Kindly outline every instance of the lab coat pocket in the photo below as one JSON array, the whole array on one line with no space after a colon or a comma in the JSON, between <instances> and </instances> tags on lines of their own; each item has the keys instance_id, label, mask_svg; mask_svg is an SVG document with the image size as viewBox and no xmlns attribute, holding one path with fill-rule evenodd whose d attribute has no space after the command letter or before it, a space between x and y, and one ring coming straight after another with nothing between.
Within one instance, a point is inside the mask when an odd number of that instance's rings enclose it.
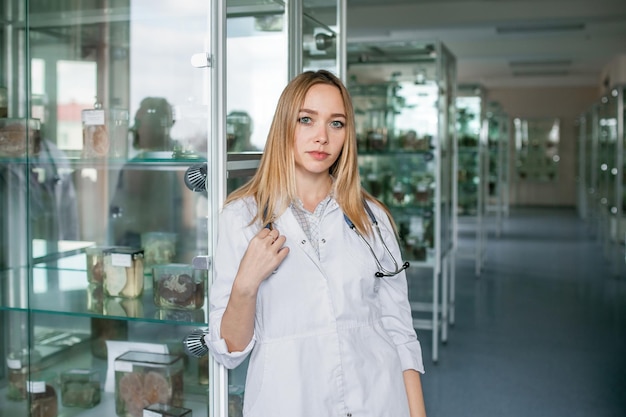
<instances>
[{"instance_id":1,"label":"lab coat pocket","mask_svg":"<svg viewBox=\"0 0 626 417\"><path fill-rule=\"evenodd\" d=\"M244 416L252 412L256 403L260 396L265 378L266 356L266 348L268 347L258 342L252 352L247 372L244 397Z\"/></svg>"},{"instance_id":2,"label":"lab coat pocket","mask_svg":"<svg viewBox=\"0 0 626 417\"><path fill-rule=\"evenodd\" d=\"M380 239L373 239L370 237L364 237L365 241L360 237L355 234L349 236L351 242L342 248L341 255L348 264L349 268L358 270L361 276L373 276L378 270L376 260L380 260L387 261L385 252L380 242Z\"/></svg>"}]
</instances>

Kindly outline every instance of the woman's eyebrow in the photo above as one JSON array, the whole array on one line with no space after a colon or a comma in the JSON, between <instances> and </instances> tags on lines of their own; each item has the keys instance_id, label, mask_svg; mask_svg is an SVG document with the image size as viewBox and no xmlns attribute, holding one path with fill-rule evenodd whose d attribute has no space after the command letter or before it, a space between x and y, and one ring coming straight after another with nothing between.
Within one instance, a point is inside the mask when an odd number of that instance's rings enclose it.
<instances>
[{"instance_id":1,"label":"woman's eyebrow","mask_svg":"<svg viewBox=\"0 0 626 417\"><path fill-rule=\"evenodd\" d=\"M317 115L320 113L314 110L303 108L304 109L300 109L300 113L308 113L310 114ZM334 113L330 115L332 116L330 117L338 117L347 118L345 114L341 113Z\"/></svg>"}]
</instances>

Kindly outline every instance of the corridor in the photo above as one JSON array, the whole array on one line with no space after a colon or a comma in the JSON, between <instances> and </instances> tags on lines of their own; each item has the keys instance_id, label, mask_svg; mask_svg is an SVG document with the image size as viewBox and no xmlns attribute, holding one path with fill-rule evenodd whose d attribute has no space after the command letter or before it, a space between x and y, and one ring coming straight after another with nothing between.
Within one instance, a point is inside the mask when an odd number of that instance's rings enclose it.
<instances>
[{"instance_id":1,"label":"corridor","mask_svg":"<svg viewBox=\"0 0 626 417\"><path fill-rule=\"evenodd\" d=\"M426 374L422 377L428 417L626 417L626 274L618 278L611 272L598 240L593 237L589 225L580 219L573 208L514 208L506 220L500 237L489 234L485 264L480 278L475 276L473 260L457 261L456 320L449 333L448 342L439 348L439 359L436 364L431 361L431 331L418 330L424 352Z\"/></svg>"}]
</instances>

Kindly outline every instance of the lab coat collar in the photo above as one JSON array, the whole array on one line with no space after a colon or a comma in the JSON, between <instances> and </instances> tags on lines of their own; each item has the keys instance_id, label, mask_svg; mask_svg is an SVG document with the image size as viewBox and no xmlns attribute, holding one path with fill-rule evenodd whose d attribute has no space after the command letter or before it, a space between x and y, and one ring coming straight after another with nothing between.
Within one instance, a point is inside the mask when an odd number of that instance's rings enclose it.
<instances>
[{"instance_id":1,"label":"lab coat collar","mask_svg":"<svg viewBox=\"0 0 626 417\"><path fill-rule=\"evenodd\" d=\"M274 225L279 232L287 237L286 245L292 250L302 250L311 260L326 278L326 274L315 250L308 240L308 238L293 213L290 206L283 214L274 221ZM333 211L341 209L333 197L325 210L323 217L330 215Z\"/></svg>"}]
</instances>

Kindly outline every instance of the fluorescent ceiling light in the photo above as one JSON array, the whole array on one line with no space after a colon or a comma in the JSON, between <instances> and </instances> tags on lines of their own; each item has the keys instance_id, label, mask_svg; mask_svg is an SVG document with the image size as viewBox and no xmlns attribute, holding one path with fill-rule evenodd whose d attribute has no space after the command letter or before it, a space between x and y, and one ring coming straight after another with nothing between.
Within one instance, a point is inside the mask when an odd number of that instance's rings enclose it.
<instances>
[{"instance_id":1,"label":"fluorescent ceiling light","mask_svg":"<svg viewBox=\"0 0 626 417\"><path fill-rule=\"evenodd\" d=\"M534 23L532 24L526 24L502 26L496 27L496 33L501 34L532 33L560 32L567 31L581 31L585 29L585 23L559 23L561 24L550 23L540 24Z\"/></svg>"},{"instance_id":2,"label":"fluorescent ceiling light","mask_svg":"<svg viewBox=\"0 0 626 417\"><path fill-rule=\"evenodd\" d=\"M509 64L510 67L518 68L539 67L564 67L572 65L572 59L545 59L543 60L534 60L514 61L510 61Z\"/></svg>"},{"instance_id":3,"label":"fluorescent ceiling light","mask_svg":"<svg viewBox=\"0 0 626 417\"><path fill-rule=\"evenodd\" d=\"M530 70L526 71L514 71L513 74L514 77L531 77L552 76L564 76L569 75L569 71L565 70L555 70L535 71Z\"/></svg>"}]
</instances>

